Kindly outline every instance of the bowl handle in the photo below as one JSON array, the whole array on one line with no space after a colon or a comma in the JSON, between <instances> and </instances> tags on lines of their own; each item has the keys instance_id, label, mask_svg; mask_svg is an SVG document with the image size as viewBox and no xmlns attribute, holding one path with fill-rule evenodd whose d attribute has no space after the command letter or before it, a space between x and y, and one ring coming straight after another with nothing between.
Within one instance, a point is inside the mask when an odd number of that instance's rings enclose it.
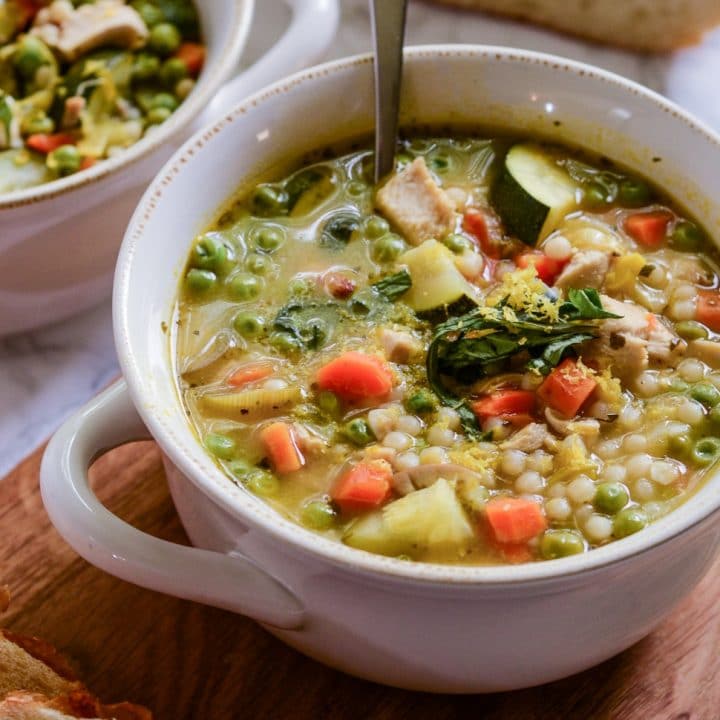
<instances>
[{"instance_id":1,"label":"bowl handle","mask_svg":"<svg viewBox=\"0 0 720 720\"><path fill-rule=\"evenodd\" d=\"M300 629L304 614L301 603L290 590L247 558L238 554L226 554L177 544L156 538L129 525L104 507L89 486L88 468L95 459L109 450L125 443L150 437L131 401L125 382L121 380L94 399L67 421L52 438L44 454L41 469L41 489L43 502L53 524L66 541L86 560L113 575L146 588L244 614L262 623L285 629Z\"/></svg>"},{"instance_id":2,"label":"bowl handle","mask_svg":"<svg viewBox=\"0 0 720 720\"><path fill-rule=\"evenodd\" d=\"M323 56L330 45L338 28L340 13L338 0L283 0L293 13L290 25L276 44L252 66L224 85L217 93L196 121L195 128L203 127L214 119L228 112L244 98L272 82L312 64Z\"/></svg>"}]
</instances>

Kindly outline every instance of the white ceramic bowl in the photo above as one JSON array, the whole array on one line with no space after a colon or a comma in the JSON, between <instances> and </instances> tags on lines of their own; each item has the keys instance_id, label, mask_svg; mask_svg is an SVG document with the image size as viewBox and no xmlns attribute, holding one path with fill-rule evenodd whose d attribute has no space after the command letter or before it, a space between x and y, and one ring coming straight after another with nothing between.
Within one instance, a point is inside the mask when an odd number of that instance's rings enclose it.
<instances>
[{"instance_id":1,"label":"white ceramic bowl","mask_svg":"<svg viewBox=\"0 0 720 720\"><path fill-rule=\"evenodd\" d=\"M294 76L261 92L191 140L166 166L145 195L128 229L117 266L114 301L116 343L125 379L81 411L51 441L42 465L42 494L56 528L81 555L112 574L143 586L247 614L293 647L335 667L371 680L413 689L452 692L483 692L519 688L558 679L602 661L642 638L692 589L717 555L719 542L720 475L715 474L687 504L642 532L580 556L519 566L473 567L409 563L359 551L322 538L286 520L225 477L206 454L186 421L174 378L170 338L160 328L172 320L177 287L192 240L243 181L251 181L263 169L344 137L367 132L372 128L372 58L365 56L334 62ZM720 139L675 106L642 87L592 67L529 52L490 47L446 46L409 49L406 58L402 123L489 125L538 133L615 157L667 188L717 235L720 224ZM172 497L195 548L179 547L140 533L109 513L88 489L86 467L99 452L149 432L164 452Z\"/></svg>"},{"instance_id":2,"label":"white ceramic bowl","mask_svg":"<svg viewBox=\"0 0 720 720\"><path fill-rule=\"evenodd\" d=\"M275 47L251 69L229 83L225 83L236 68L250 29L255 0L199 0L197 4L207 50L206 64L194 90L170 119L123 153L75 175L21 191L0 195L0 336L59 320L94 304L110 293L113 270L123 231L147 184L181 143L198 128L227 111L249 93L320 58L335 33L339 16L338 0L283 0L293 11L293 23Z\"/></svg>"}]
</instances>

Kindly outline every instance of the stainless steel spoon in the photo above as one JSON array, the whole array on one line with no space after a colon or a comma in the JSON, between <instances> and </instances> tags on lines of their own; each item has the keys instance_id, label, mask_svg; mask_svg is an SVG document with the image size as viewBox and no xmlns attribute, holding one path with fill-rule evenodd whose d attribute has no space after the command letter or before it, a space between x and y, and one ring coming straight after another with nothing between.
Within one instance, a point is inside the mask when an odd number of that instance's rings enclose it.
<instances>
[{"instance_id":1,"label":"stainless steel spoon","mask_svg":"<svg viewBox=\"0 0 720 720\"><path fill-rule=\"evenodd\" d=\"M393 170L397 136L404 39L407 0L371 0L371 12L373 32L375 89L375 183L379 182L383 177Z\"/></svg>"}]
</instances>

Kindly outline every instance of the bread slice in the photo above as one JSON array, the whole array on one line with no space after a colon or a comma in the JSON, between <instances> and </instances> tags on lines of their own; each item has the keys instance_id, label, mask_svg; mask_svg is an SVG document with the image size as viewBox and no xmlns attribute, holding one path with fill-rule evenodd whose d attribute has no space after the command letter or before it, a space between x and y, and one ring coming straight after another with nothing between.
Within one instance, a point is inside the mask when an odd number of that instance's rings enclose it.
<instances>
[{"instance_id":1,"label":"bread slice","mask_svg":"<svg viewBox=\"0 0 720 720\"><path fill-rule=\"evenodd\" d=\"M434 0L444 4L483 11L520 20L525 20L598 42L644 52L663 52L698 42L706 31L720 23L720 0Z\"/></svg>"}]
</instances>

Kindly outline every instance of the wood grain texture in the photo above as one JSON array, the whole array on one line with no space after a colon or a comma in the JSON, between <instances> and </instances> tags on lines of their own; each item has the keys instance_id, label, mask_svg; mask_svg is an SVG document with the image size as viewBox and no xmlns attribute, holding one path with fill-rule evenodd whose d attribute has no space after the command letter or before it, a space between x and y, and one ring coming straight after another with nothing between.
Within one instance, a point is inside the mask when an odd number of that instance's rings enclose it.
<instances>
[{"instance_id":1,"label":"wood grain texture","mask_svg":"<svg viewBox=\"0 0 720 720\"><path fill-rule=\"evenodd\" d=\"M43 509L38 488L40 450L0 482L0 583L9 585L13 599L3 623L16 631L40 635L68 654L91 689L107 702L127 699L149 706L160 720L216 720L249 718L256 720L451 720L458 718L498 720L720 720L720 563L693 593L657 631L625 653L589 671L541 688L487 696L435 696L390 689L348 677L299 655L241 616L145 591L106 575L76 556L52 528ZM108 454L93 467L93 481L100 498L114 512L149 533L178 542L187 542L169 497L158 452L153 443L137 443Z\"/></svg>"}]
</instances>

